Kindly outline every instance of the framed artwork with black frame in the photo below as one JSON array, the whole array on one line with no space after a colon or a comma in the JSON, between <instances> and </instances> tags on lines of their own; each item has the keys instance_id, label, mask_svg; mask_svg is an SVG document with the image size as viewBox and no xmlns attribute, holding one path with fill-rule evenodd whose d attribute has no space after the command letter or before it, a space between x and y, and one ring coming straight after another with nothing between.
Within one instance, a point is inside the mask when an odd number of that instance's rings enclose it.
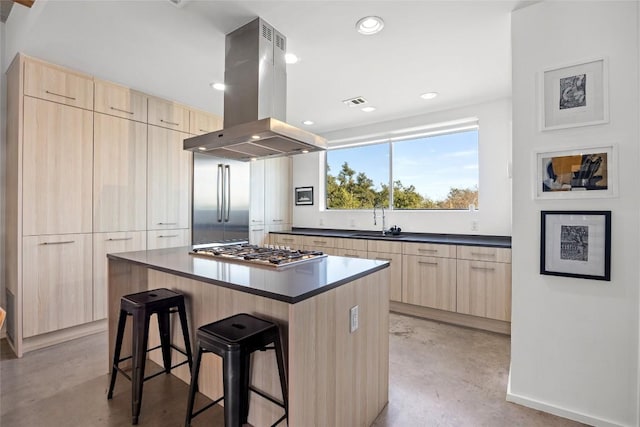
<instances>
[{"instance_id":1,"label":"framed artwork with black frame","mask_svg":"<svg viewBox=\"0 0 640 427\"><path fill-rule=\"evenodd\" d=\"M610 281L611 268L611 211L541 211L541 219L540 274L599 280Z\"/></svg>"},{"instance_id":2,"label":"framed artwork with black frame","mask_svg":"<svg viewBox=\"0 0 640 427\"><path fill-rule=\"evenodd\" d=\"M313 187L312 186L308 187L295 187L295 205L313 205Z\"/></svg>"}]
</instances>

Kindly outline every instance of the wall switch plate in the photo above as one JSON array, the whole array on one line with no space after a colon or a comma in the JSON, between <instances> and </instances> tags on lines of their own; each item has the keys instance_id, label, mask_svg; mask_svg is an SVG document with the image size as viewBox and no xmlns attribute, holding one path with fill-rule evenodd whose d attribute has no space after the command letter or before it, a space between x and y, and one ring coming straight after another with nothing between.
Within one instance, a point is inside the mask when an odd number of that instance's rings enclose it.
<instances>
[{"instance_id":1,"label":"wall switch plate","mask_svg":"<svg viewBox=\"0 0 640 427\"><path fill-rule=\"evenodd\" d=\"M350 309L350 333L351 333L355 332L358 328L358 321L359 323L358 314L359 306L357 305Z\"/></svg>"}]
</instances>

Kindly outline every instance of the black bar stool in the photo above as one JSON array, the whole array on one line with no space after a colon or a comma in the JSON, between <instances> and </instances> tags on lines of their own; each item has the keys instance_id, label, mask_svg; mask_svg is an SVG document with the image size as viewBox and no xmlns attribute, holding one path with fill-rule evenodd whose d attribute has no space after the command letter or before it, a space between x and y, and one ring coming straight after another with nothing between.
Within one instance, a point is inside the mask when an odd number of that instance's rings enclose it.
<instances>
[{"instance_id":1,"label":"black bar stool","mask_svg":"<svg viewBox=\"0 0 640 427\"><path fill-rule=\"evenodd\" d=\"M256 393L284 409L284 415L271 426L275 426L288 417L288 397L283 354L278 326L274 323L264 320L248 314L238 314L200 327L197 332L197 350L193 367L187 409L185 426L190 427L192 418L224 399L224 411L225 427L238 427L247 422L249 411L249 390ZM202 354L207 352L211 352L223 358L223 383L224 395L220 398L197 411L193 412L194 403ZM251 354L259 350L275 350L283 399L282 403L256 389L250 385L250 362ZM273 343L273 346L266 346Z\"/></svg>"},{"instance_id":2,"label":"black bar stool","mask_svg":"<svg viewBox=\"0 0 640 427\"><path fill-rule=\"evenodd\" d=\"M164 373L170 373L171 369L188 363L190 368L192 367L192 354L183 295L168 289L162 288L153 290L122 296L113 360L111 379L107 398L111 400L118 371L132 382L132 424L137 424L141 405L143 382ZM145 378L144 376L146 357L146 352L162 348L164 370ZM185 346L185 350L180 349L171 343L170 314L177 312L179 314ZM128 315L133 315L132 346L132 355L124 358L120 358L122 344L126 321ZM161 345L147 350L150 318L154 312L157 315ZM186 360L175 365L171 366L171 348L186 356ZM132 358L132 375L130 376L119 368L119 363Z\"/></svg>"}]
</instances>

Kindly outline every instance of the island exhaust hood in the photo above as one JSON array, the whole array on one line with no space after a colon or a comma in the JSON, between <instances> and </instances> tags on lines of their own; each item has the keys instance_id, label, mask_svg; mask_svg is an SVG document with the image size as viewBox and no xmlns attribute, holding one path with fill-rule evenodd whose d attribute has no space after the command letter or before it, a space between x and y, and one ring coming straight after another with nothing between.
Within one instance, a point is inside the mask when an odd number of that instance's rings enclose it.
<instances>
[{"instance_id":1,"label":"island exhaust hood","mask_svg":"<svg viewBox=\"0 0 640 427\"><path fill-rule=\"evenodd\" d=\"M290 125L286 123L286 65L284 57L286 52L286 38L261 18L256 19L226 35L224 113L223 129L184 140L184 149L208 155L245 161L258 158L283 156L325 150L327 146L326 139Z\"/></svg>"}]
</instances>

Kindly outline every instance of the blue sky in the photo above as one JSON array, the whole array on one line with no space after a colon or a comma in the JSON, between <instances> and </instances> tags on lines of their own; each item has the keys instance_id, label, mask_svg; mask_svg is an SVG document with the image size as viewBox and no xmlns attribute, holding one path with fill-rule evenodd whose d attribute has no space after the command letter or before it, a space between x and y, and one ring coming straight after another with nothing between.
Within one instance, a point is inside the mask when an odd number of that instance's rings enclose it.
<instances>
[{"instance_id":1,"label":"blue sky","mask_svg":"<svg viewBox=\"0 0 640 427\"><path fill-rule=\"evenodd\" d=\"M478 183L478 153L477 130L396 142L394 144L394 180L400 180L404 186L413 184L420 194L435 200L445 199L450 187L463 188L475 188ZM385 143L346 149L331 150L327 152L327 161L332 175L337 175L345 161L357 172L363 172L374 181L376 188L380 189L380 182L387 183L389 171L389 145Z\"/></svg>"}]
</instances>

